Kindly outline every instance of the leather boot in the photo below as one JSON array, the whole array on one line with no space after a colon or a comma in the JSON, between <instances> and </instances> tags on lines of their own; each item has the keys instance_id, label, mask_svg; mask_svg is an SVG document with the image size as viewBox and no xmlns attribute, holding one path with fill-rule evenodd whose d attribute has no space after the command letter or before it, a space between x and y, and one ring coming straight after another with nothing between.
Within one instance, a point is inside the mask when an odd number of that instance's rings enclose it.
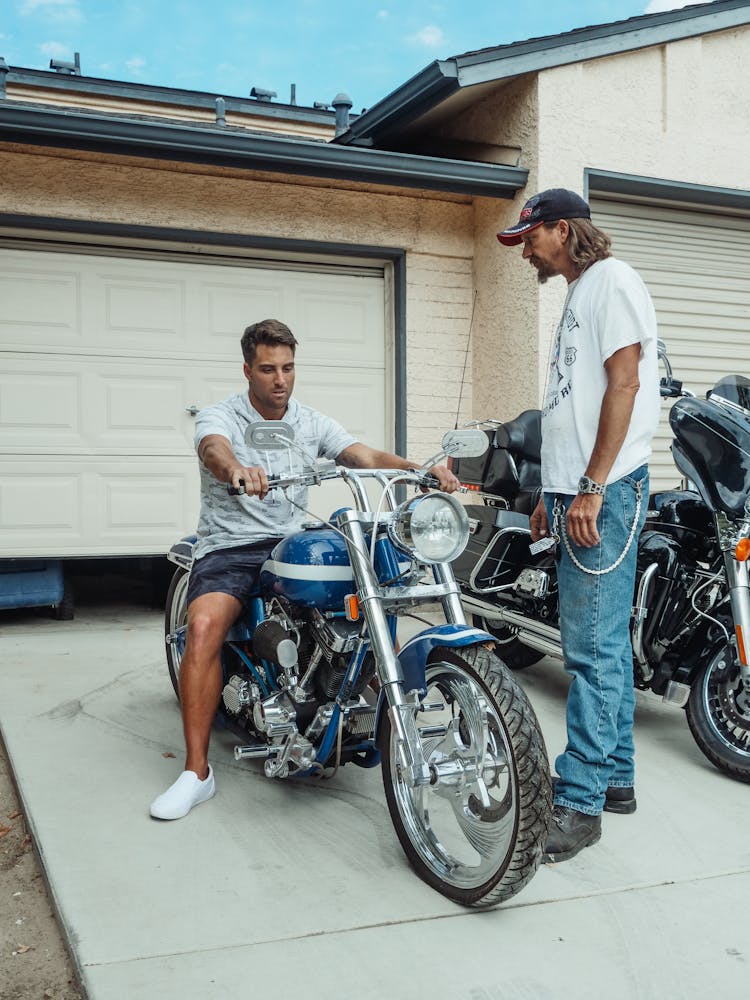
<instances>
[{"instance_id":1,"label":"leather boot","mask_svg":"<svg viewBox=\"0 0 750 1000\"><path fill-rule=\"evenodd\" d=\"M591 816L563 806L553 806L552 821L544 850L543 861L548 862L558 862L567 860L575 856L580 850L597 842L601 836L601 815Z\"/></svg>"}]
</instances>

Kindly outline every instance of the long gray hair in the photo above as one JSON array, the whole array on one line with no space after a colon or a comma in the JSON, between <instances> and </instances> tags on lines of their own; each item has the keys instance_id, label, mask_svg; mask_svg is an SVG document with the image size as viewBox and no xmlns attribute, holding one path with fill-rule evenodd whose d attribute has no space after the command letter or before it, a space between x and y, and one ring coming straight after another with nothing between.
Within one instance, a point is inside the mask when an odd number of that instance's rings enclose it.
<instances>
[{"instance_id":1,"label":"long gray hair","mask_svg":"<svg viewBox=\"0 0 750 1000\"><path fill-rule=\"evenodd\" d=\"M580 218L567 220L569 225L569 232L567 244L571 261L582 271L591 264L610 257L611 240L609 236L594 225L589 219Z\"/></svg>"}]
</instances>

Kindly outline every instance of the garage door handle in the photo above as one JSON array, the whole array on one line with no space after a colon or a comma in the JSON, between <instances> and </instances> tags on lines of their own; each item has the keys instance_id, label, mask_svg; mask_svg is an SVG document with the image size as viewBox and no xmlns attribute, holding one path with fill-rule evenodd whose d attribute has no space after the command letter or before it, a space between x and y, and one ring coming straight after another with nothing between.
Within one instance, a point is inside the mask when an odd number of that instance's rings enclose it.
<instances>
[{"instance_id":1,"label":"garage door handle","mask_svg":"<svg viewBox=\"0 0 750 1000\"><path fill-rule=\"evenodd\" d=\"M186 408L186 412L192 416L196 416L199 412L199 408L194 404Z\"/></svg>"}]
</instances>

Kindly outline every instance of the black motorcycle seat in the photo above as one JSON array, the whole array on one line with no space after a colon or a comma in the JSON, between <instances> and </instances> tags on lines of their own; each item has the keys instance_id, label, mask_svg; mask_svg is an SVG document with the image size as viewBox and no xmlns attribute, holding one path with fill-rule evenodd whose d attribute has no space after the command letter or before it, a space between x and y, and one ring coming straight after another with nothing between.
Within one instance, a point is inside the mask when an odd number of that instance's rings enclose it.
<instances>
[{"instance_id":1,"label":"black motorcycle seat","mask_svg":"<svg viewBox=\"0 0 750 1000\"><path fill-rule=\"evenodd\" d=\"M536 409L524 411L515 418L499 427L496 432L495 443L496 447L503 448L509 451L516 457L528 459L534 462L539 462L541 449L541 411Z\"/></svg>"}]
</instances>

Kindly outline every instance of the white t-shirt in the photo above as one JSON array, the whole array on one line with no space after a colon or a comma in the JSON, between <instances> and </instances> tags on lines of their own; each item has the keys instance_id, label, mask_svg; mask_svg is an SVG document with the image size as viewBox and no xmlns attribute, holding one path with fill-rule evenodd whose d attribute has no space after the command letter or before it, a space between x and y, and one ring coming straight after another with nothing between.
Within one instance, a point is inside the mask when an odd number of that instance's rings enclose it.
<instances>
[{"instance_id":1,"label":"white t-shirt","mask_svg":"<svg viewBox=\"0 0 750 1000\"><path fill-rule=\"evenodd\" d=\"M651 453L651 439L658 423L660 400L658 385L657 332L655 313L648 291L640 276L627 264L613 257L593 264L570 285L555 339L549 369L546 397L542 413L542 480L544 491L576 495L580 477L584 474L593 451L607 379L604 364L617 350L640 342L639 388L626 438L607 478L607 483L615 482L648 461Z\"/></svg>"},{"instance_id":2,"label":"white t-shirt","mask_svg":"<svg viewBox=\"0 0 750 1000\"><path fill-rule=\"evenodd\" d=\"M273 491L262 500L245 495L229 496L225 484L217 479L200 460L201 507L197 531L198 541L194 555L199 558L214 550L249 544L270 538L283 537L299 529L306 516L277 491ZM244 434L249 424L263 419L252 406L247 391L199 411L196 419L195 448L208 435L217 434L227 438L237 459L245 466L262 466L267 474L300 471L304 463L298 455L286 449L277 451L257 451L246 444ZM292 398L283 419L295 429L295 443L311 456L335 459L356 440L339 423ZM292 490L290 494L295 503L307 507L307 489L299 487Z\"/></svg>"}]
</instances>

